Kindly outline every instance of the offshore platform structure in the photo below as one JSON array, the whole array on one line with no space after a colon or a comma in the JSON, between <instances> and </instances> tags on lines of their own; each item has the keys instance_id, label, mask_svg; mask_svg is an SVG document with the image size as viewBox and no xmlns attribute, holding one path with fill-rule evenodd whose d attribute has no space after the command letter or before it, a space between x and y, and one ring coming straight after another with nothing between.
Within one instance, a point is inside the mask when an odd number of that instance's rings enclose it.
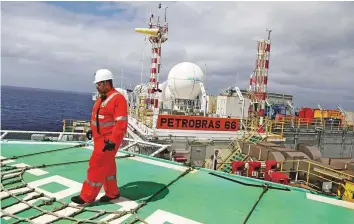
<instances>
[{"instance_id":1,"label":"offshore platform structure","mask_svg":"<svg viewBox=\"0 0 354 224\"><path fill-rule=\"evenodd\" d=\"M264 132L263 126L265 121L265 106L267 99L267 94L268 72L269 67L270 45L271 43L270 38L270 34L272 30L267 29L268 35L268 40L257 40L257 53L256 64L254 72L250 75L250 84L248 92L248 96L250 100L250 105L248 113L249 113L249 117L252 121L251 128L254 131L260 132Z\"/></svg>"},{"instance_id":2,"label":"offshore platform structure","mask_svg":"<svg viewBox=\"0 0 354 224\"><path fill-rule=\"evenodd\" d=\"M164 24L160 24L160 16L157 16L157 21L158 22L154 23L154 14L150 12L150 18L148 24L150 28L136 28L135 31L146 35L152 46L152 56L150 70L150 76L147 94L145 101L145 111L152 111L152 127L156 127L157 119L159 112L159 106L158 97L159 97L158 93L162 91L159 88L159 76L161 65L160 58L161 60L161 45L168 40L168 33L167 10L166 6L164 9ZM161 2L158 7L158 9L161 9Z\"/></svg>"}]
</instances>

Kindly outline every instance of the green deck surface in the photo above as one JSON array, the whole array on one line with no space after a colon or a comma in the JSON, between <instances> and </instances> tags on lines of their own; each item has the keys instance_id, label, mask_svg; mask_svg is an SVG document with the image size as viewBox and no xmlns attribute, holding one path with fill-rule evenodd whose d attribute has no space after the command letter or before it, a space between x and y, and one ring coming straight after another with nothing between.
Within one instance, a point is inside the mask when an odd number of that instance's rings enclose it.
<instances>
[{"instance_id":1,"label":"green deck surface","mask_svg":"<svg viewBox=\"0 0 354 224\"><path fill-rule=\"evenodd\" d=\"M188 224L207 223L225 224L230 223L243 223L249 213L263 191L261 187L248 186L212 175L210 170L199 169L194 172L189 173L172 184L166 189L161 192L138 211L136 215L143 220L153 224L184 223ZM310 191L289 187L290 191L269 189L263 196L246 223L342 223L353 223L354 217L353 207L349 208L328 203L308 199L306 195ZM137 155L130 158L117 159L118 181L122 197L116 203L123 202L123 198L132 201L130 205L134 207L139 203L147 199L183 173L183 166L173 162ZM88 162L82 163L42 168L40 169L49 173L38 176L27 172L23 175L25 181L29 183L56 175L73 181L70 185L74 190L67 196L58 200L69 203L72 196L80 193L82 183L85 179ZM31 166L82 160L88 160L92 151L86 148L75 148L62 151L20 158L6 165L14 165L20 163L24 163ZM37 144L2 142L1 147L1 156L6 158L14 156L66 147L71 146L66 144L53 144L49 143ZM57 182L46 183L37 187L52 193L60 192L68 188L57 176ZM260 185L266 182L227 174L221 172L213 171L213 173L247 183ZM95 205L89 208L111 211L121 209L123 204L108 203L103 205ZM21 217L29 217L39 213L35 208L16 214ZM95 214L90 212L85 212L74 217L77 218L88 218ZM14 202L13 198L1 200L2 207ZM8 223L15 222L14 217L6 220L3 216L0 223ZM113 223L124 223L130 221L137 216L133 215L120 222ZM59 204L42 206L46 209L52 209ZM73 223L66 219L54 223ZM284 188L288 186L273 184L270 185ZM326 201L327 197L320 196ZM163 161L162 165L157 163Z\"/></svg>"}]
</instances>

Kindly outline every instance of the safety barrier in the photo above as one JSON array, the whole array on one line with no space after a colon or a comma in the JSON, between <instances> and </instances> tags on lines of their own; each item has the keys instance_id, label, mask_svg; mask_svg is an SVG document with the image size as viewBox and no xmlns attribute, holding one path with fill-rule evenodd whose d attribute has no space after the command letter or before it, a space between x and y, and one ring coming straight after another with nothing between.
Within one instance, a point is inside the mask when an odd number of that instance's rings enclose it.
<instances>
[{"instance_id":1,"label":"safety barrier","mask_svg":"<svg viewBox=\"0 0 354 224\"><path fill-rule=\"evenodd\" d=\"M240 153L234 159L233 161L238 161L239 165L234 166L242 166L236 175L246 176L261 179L269 180L269 169L267 172L267 162L273 162L277 168L274 167L274 172L278 172L287 174L286 177L292 180L291 185L321 192L325 191L325 192L334 194L339 188L344 186L346 181L352 183L354 182L354 175L349 174L341 171L335 170L329 167L306 160L289 160L277 162L275 161L246 161L247 155ZM232 161L223 164L222 169L218 169L230 174L232 170ZM259 169L255 175L252 174L256 165ZM323 184L324 182L328 182L327 184ZM248 166L244 165L248 163ZM332 186L333 183L336 186Z\"/></svg>"},{"instance_id":2,"label":"safety barrier","mask_svg":"<svg viewBox=\"0 0 354 224\"><path fill-rule=\"evenodd\" d=\"M267 137L261 135L257 132L244 132L244 133L240 138L236 139L230 143L226 149L218 156L217 165L217 170L221 170L229 173L231 170L231 164L233 161L237 161L241 159L243 160L249 157L247 156L249 155L243 155L242 150L239 142L249 142L255 144L264 140Z\"/></svg>"},{"instance_id":3,"label":"safety barrier","mask_svg":"<svg viewBox=\"0 0 354 224\"><path fill-rule=\"evenodd\" d=\"M229 145L218 155L217 162L217 170L225 169L224 168L226 163L227 166L227 163L231 163L230 161L237 152L241 152L241 148L239 144L239 141L243 141L248 138L249 138L250 134L251 133L244 133L244 134L242 137L234 139L235 140L231 141Z\"/></svg>"},{"instance_id":4,"label":"safety barrier","mask_svg":"<svg viewBox=\"0 0 354 224\"><path fill-rule=\"evenodd\" d=\"M327 120L323 121L320 119L313 119L311 120L307 118L301 118L290 116L280 118L279 120L271 120L265 117L262 128L265 134L278 134L279 136L283 136L285 131L293 130L297 129L307 131L325 130L328 131L354 131L354 121L349 121L343 122L340 120ZM259 131L260 129L259 124L259 120L256 118L252 119L243 119L242 121L245 125L245 130L253 132L254 131Z\"/></svg>"},{"instance_id":5,"label":"safety barrier","mask_svg":"<svg viewBox=\"0 0 354 224\"><path fill-rule=\"evenodd\" d=\"M90 121L80 120L69 119L65 119L61 122L63 123L63 132L77 132L86 133L88 130L90 126Z\"/></svg>"},{"instance_id":6,"label":"safety barrier","mask_svg":"<svg viewBox=\"0 0 354 224\"><path fill-rule=\"evenodd\" d=\"M139 102L138 102L136 107L135 108L131 107L129 110L129 116L137 120L148 127L148 128L152 128L153 120L153 110L149 109L146 109L146 97L144 96L139 96Z\"/></svg>"},{"instance_id":7,"label":"safety barrier","mask_svg":"<svg viewBox=\"0 0 354 224\"><path fill-rule=\"evenodd\" d=\"M305 185L317 188L319 187L311 183L311 180L318 180L331 182L337 186L341 185L344 179L354 180L354 176L350 174L333 169L316 163L311 161L305 160L288 160L280 162L280 172L287 173L296 172L295 181L299 181L299 175L303 173L305 180Z\"/></svg>"},{"instance_id":8,"label":"safety barrier","mask_svg":"<svg viewBox=\"0 0 354 224\"><path fill-rule=\"evenodd\" d=\"M272 128L281 124L283 127L283 129L292 128L310 130L315 130L322 129L336 131L346 130L349 131L354 131L354 122L352 121L348 121L344 122L341 120L333 120L335 119L330 120L314 119L302 118L287 116L289 117L284 117L277 121L278 120L267 120L272 124Z\"/></svg>"}]
</instances>

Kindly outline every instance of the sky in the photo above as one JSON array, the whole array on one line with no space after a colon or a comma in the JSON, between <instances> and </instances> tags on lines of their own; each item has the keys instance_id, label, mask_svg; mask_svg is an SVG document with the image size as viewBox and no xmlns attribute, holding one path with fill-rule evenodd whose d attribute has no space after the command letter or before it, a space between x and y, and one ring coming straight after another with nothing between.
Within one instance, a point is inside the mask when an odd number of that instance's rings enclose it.
<instances>
[{"instance_id":1,"label":"sky","mask_svg":"<svg viewBox=\"0 0 354 224\"><path fill-rule=\"evenodd\" d=\"M221 90L235 85L242 89L249 88L249 78L255 67L257 40L267 38L266 28L272 29L268 91L293 95L295 107L317 107L316 102L320 103L324 108L335 109L339 103L345 110L354 110L354 25L353 2L162 2L162 7L168 6L169 38L162 48L160 81L165 81L171 68L178 63L188 61L196 64L204 70L206 64L205 84L208 94L218 94ZM133 28L146 28L150 9L157 15L163 16L163 10L157 10L158 2L1 2L1 85L7 85L84 92L95 92L93 83L94 73L99 68L109 68L114 74L116 87L120 87L123 64L123 86L132 88L140 83L142 62L144 51L143 81L148 82L151 51L150 43L144 41L144 35L135 32Z\"/></svg>"}]
</instances>

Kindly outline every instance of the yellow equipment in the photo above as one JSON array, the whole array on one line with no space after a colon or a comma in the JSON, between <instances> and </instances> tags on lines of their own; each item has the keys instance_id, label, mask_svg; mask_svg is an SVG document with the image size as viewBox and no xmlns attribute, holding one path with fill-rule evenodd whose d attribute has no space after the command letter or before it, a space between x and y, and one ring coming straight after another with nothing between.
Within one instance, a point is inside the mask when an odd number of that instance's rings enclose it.
<instances>
[{"instance_id":1,"label":"yellow equipment","mask_svg":"<svg viewBox=\"0 0 354 224\"><path fill-rule=\"evenodd\" d=\"M150 28L152 29L146 28L135 28L135 32L141 33L144 34L153 36L157 36L159 32L159 29L157 28Z\"/></svg>"},{"instance_id":2,"label":"yellow equipment","mask_svg":"<svg viewBox=\"0 0 354 224\"><path fill-rule=\"evenodd\" d=\"M344 179L342 184L338 186L337 194L342 200L350 202L354 202L354 182L350 181L351 180Z\"/></svg>"}]
</instances>

